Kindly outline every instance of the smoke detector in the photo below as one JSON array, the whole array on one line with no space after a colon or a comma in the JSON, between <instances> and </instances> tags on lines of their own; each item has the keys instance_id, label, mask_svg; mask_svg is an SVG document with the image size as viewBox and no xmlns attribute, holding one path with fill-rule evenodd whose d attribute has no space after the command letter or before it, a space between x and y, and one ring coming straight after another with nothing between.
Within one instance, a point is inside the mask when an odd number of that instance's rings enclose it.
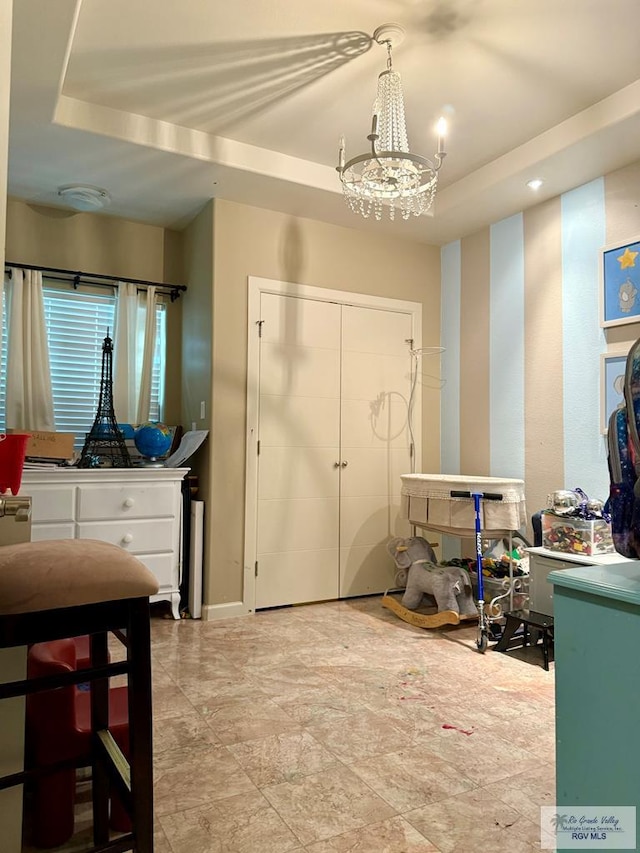
<instances>
[{"instance_id":1,"label":"smoke detector","mask_svg":"<svg viewBox=\"0 0 640 853\"><path fill-rule=\"evenodd\" d=\"M58 196L68 205L74 209L80 211L95 211L105 208L110 202L111 198L107 190L100 188L87 185L67 185L58 188Z\"/></svg>"}]
</instances>

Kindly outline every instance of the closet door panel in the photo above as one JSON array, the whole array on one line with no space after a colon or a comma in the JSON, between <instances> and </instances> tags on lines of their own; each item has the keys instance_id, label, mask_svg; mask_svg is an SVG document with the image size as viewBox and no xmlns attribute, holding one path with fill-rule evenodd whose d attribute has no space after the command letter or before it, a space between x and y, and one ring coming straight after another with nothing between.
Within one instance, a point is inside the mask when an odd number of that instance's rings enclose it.
<instances>
[{"instance_id":1,"label":"closet door panel","mask_svg":"<svg viewBox=\"0 0 640 853\"><path fill-rule=\"evenodd\" d=\"M410 442L408 423L407 402L403 399L396 402L387 394L383 394L379 400L343 400L341 408L341 444L344 458L348 459L350 448L364 447L387 449L408 449ZM407 469L401 473L408 473Z\"/></svg>"},{"instance_id":2,"label":"closet door panel","mask_svg":"<svg viewBox=\"0 0 640 853\"><path fill-rule=\"evenodd\" d=\"M392 537L410 534L409 524L400 518L400 474L410 471L408 412L411 383L411 359L408 340L412 337L412 323L409 315L381 310L343 306L342 357L340 551L340 596L351 596L381 592L394 585L395 565L386 550L386 544Z\"/></svg>"},{"instance_id":3,"label":"closet door panel","mask_svg":"<svg viewBox=\"0 0 640 853\"><path fill-rule=\"evenodd\" d=\"M410 525L400 517L400 496L390 499L384 495L380 496L341 498L341 548L349 548L355 546L366 546L373 547L378 544L396 536L406 535Z\"/></svg>"},{"instance_id":4,"label":"closet door panel","mask_svg":"<svg viewBox=\"0 0 640 853\"><path fill-rule=\"evenodd\" d=\"M346 498L376 495L390 495L399 498L402 484L400 475L409 472L411 463L409 451L405 448L385 448L351 447L342 449L342 458L349 463L342 471L341 480L341 497Z\"/></svg>"},{"instance_id":5,"label":"closet door panel","mask_svg":"<svg viewBox=\"0 0 640 853\"><path fill-rule=\"evenodd\" d=\"M338 552L336 548L326 550L298 551L282 553L267 554L260 557L257 581L260 598L256 606L262 608L279 606L283 600L292 600L298 603L336 599L339 595L337 566L338 562Z\"/></svg>"},{"instance_id":6,"label":"closet door panel","mask_svg":"<svg viewBox=\"0 0 640 853\"><path fill-rule=\"evenodd\" d=\"M261 345L261 360L260 371L261 395L304 396L339 398L340 392L340 376L339 372L340 354L338 350L323 349L299 346L287 346L266 342Z\"/></svg>"},{"instance_id":7,"label":"closet door panel","mask_svg":"<svg viewBox=\"0 0 640 853\"><path fill-rule=\"evenodd\" d=\"M406 401L410 384L410 374L411 364L407 346L404 356L377 355L370 353L343 351L342 370L342 397L348 400L365 400L369 402L377 402L381 393L400 395L396 402L401 399Z\"/></svg>"},{"instance_id":8,"label":"closet door panel","mask_svg":"<svg viewBox=\"0 0 640 853\"><path fill-rule=\"evenodd\" d=\"M258 559L264 554L306 550L325 550L336 547L335 533L337 529L339 506L338 497L282 500L266 500L262 502L262 510L258 523L258 533L261 544L261 550Z\"/></svg>"},{"instance_id":9,"label":"closet door panel","mask_svg":"<svg viewBox=\"0 0 640 853\"><path fill-rule=\"evenodd\" d=\"M261 448L273 446L286 447L338 447L340 430L340 404L338 398L299 397L266 395L260 396L260 434Z\"/></svg>"},{"instance_id":10,"label":"closet door panel","mask_svg":"<svg viewBox=\"0 0 640 853\"><path fill-rule=\"evenodd\" d=\"M341 596L363 595L382 592L394 586L395 564L385 548L389 538L410 536L410 524L400 517L400 498L394 498L391 504L385 496L375 497L343 498L341 504L341 521L340 578Z\"/></svg>"},{"instance_id":11,"label":"closet door panel","mask_svg":"<svg viewBox=\"0 0 640 853\"><path fill-rule=\"evenodd\" d=\"M340 306L334 302L326 302L276 294L262 293L260 304L262 324L262 341L266 343L275 343L281 345L329 349L339 351L341 338L340 323Z\"/></svg>"},{"instance_id":12,"label":"closet door panel","mask_svg":"<svg viewBox=\"0 0 640 853\"><path fill-rule=\"evenodd\" d=\"M379 593L395 587L395 576L396 568L383 542L372 545L355 546L340 549L340 597L359 596Z\"/></svg>"},{"instance_id":13,"label":"closet door panel","mask_svg":"<svg viewBox=\"0 0 640 853\"><path fill-rule=\"evenodd\" d=\"M262 333L260 343L260 366L258 486L256 607L260 608L337 597L339 564L339 480L340 368L340 305L273 294L261 294Z\"/></svg>"},{"instance_id":14,"label":"closet door panel","mask_svg":"<svg viewBox=\"0 0 640 853\"><path fill-rule=\"evenodd\" d=\"M259 499L264 500L282 499L335 498L338 474L334 466L336 459L336 448L306 447L262 447L260 458Z\"/></svg>"},{"instance_id":15,"label":"closet door panel","mask_svg":"<svg viewBox=\"0 0 640 853\"><path fill-rule=\"evenodd\" d=\"M343 340L346 350L354 352L396 356L403 358L406 365L406 358L409 346L407 342L411 335L411 322L404 313L346 306L347 310L343 313Z\"/></svg>"}]
</instances>

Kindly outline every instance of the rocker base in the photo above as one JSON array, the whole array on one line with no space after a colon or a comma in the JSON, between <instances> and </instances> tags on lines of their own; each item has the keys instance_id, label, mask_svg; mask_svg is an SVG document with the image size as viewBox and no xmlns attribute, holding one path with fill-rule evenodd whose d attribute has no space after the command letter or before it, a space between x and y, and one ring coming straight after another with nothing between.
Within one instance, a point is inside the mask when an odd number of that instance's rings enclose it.
<instances>
[{"instance_id":1,"label":"rocker base","mask_svg":"<svg viewBox=\"0 0 640 853\"><path fill-rule=\"evenodd\" d=\"M456 612L451 610L443 611L430 615L410 610L390 595L384 595L381 602L382 606L391 611L401 619L411 625L426 629L432 629L448 625L457 625L463 621L473 621L477 619L477 615L461 616Z\"/></svg>"}]
</instances>

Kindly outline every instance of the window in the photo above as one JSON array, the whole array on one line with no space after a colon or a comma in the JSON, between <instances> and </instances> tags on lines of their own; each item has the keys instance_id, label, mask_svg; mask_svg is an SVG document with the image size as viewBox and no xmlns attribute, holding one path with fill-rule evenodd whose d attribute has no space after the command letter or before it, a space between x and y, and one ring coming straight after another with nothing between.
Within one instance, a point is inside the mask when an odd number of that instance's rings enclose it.
<instances>
[{"instance_id":1,"label":"window","mask_svg":"<svg viewBox=\"0 0 640 853\"><path fill-rule=\"evenodd\" d=\"M95 417L99 397L101 374L103 340L107 333L113 336L116 301L115 294L108 290L103 293L68 291L47 285L45 280L43 288L45 319L47 327L56 431L76 433L76 446L81 447ZM159 303L156 309L156 343L152 372L152 384L150 420L161 420L163 411L166 340L166 305ZM6 376L7 345L5 300L2 321L3 325L2 344L0 351L0 376ZM0 384L0 428L5 428L6 397L5 390L6 384L3 380Z\"/></svg>"}]
</instances>

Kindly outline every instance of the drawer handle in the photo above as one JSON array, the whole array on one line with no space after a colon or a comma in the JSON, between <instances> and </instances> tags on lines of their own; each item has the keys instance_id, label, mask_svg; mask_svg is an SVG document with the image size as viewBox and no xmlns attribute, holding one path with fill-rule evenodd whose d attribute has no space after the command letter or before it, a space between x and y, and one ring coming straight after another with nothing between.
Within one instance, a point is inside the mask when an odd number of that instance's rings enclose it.
<instances>
[{"instance_id":1,"label":"drawer handle","mask_svg":"<svg viewBox=\"0 0 640 853\"><path fill-rule=\"evenodd\" d=\"M134 506L135 501L133 498L129 497L123 501L125 507L130 508L130 507Z\"/></svg>"},{"instance_id":2,"label":"drawer handle","mask_svg":"<svg viewBox=\"0 0 640 853\"><path fill-rule=\"evenodd\" d=\"M133 540L133 536L131 533L127 533L122 537L122 541L124 544L128 544L132 542Z\"/></svg>"}]
</instances>

